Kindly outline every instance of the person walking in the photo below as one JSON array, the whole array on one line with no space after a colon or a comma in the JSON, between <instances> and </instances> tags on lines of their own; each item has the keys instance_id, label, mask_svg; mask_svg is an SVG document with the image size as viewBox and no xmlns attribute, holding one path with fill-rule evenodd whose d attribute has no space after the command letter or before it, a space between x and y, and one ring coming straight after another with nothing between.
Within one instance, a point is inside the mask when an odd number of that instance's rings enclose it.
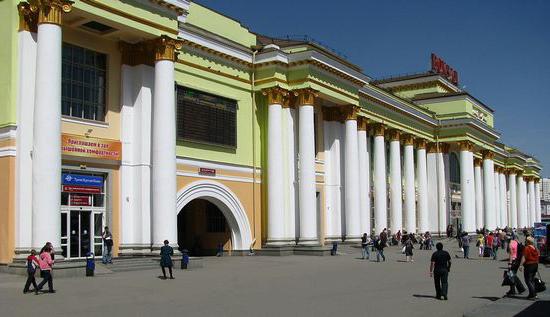
<instances>
[{"instance_id":1,"label":"person walking","mask_svg":"<svg viewBox=\"0 0 550 317\"><path fill-rule=\"evenodd\" d=\"M170 279L174 279L172 269L173 264L172 261L171 257L174 253L173 249L170 245L169 247L169 242L168 240L164 240L164 246L161 247L160 254L161 257L160 262L161 267L163 275L163 279L167 279L166 272L166 268L168 268L169 269Z\"/></svg>"},{"instance_id":2,"label":"person walking","mask_svg":"<svg viewBox=\"0 0 550 317\"><path fill-rule=\"evenodd\" d=\"M478 256L481 257L483 256L484 250L484 242L485 244L484 237L484 236L481 232L478 236L477 240L476 245L478 248L479 253Z\"/></svg>"},{"instance_id":3,"label":"person walking","mask_svg":"<svg viewBox=\"0 0 550 317\"><path fill-rule=\"evenodd\" d=\"M54 261L52 258L52 250L53 250L51 246L46 245L43 249L43 251L40 255L40 259L39 264L41 272L43 279L39 285L38 283L38 290L40 291L47 282L48 284L48 289L49 293L53 293L57 292L53 288L53 279L52 272Z\"/></svg>"},{"instance_id":4,"label":"person walking","mask_svg":"<svg viewBox=\"0 0 550 317\"><path fill-rule=\"evenodd\" d=\"M414 262L413 255L413 251L414 247L413 243L411 239L408 239L405 243L405 249L406 261L409 262Z\"/></svg>"},{"instance_id":5,"label":"person walking","mask_svg":"<svg viewBox=\"0 0 550 317\"><path fill-rule=\"evenodd\" d=\"M521 265L523 265L524 275L524 279L528 289L529 293L527 299L537 299L536 292L534 284L534 278L538 271L538 263L540 254L534 245L534 241L533 237L526 237L526 245L523 251L523 257L521 261ZM522 270L521 266L519 269Z\"/></svg>"},{"instance_id":6,"label":"person walking","mask_svg":"<svg viewBox=\"0 0 550 317\"><path fill-rule=\"evenodd\" d=\"M386 246L386 242L380 238L380 239L377 240L376 248L377 252L377 262L380 262L380 257L382 257L382 258L385 263L386 259L384 253L384 249Z\"/></svg>"},{"instance_id":7,"label":"person walking","mask_svg":"<svg viewBox=\"0 0 550 317\"><path fill-rule=\"evenodd\" d=\"M471 240L469 235L466 233L464 233L462 237L462 244L464 257L465 259L469 259L469 252L470 244Z\"/></svg>"},{"instance_id":8,"label":"person walking","mask_svg":"<svg viewBox=\"0 0 550 317\"><path fill-rule=\"evenodd\" d=\"M365 259L370 260L369 240L368 235L367 233L364 233L361 239L362 253L362 259L365 260Z\"/></svg>"},{"instance_id":9,"label":"person walking","mask_svg":"<svg viewBox=\"0 0 550 317\"><path fill-rule=\"evenodd\" d=\"M510 285L510 289L506 294L506 296L514 296L517 294L521 294L526 290L521 281L517 275L523 255L523 246L517 240L517 236L509 242L509 254L508 269L511 273L511 278L512 284Z\"/></svg>"},{"instance_id":10,"label":"person walking","mask_svg":"<svg viewBox=\"0 0 550 317\"><path fill-rule=\"evenodd\" d=\"M448 252L443 249L443 245L440 241L436 245L436 251L432 254L431 258L430 271L430 277L432 277L433 275L436 293L436 298L439 299L447 300L448 290L448 275L450 271L451 265L451 258Z\"/></svg>"},{"instance_id":11,"label":"person walking","mask_svg":"<svg viewBox=\"0 0 550 317\"><path fill-rule=\"evenodd\" d=\"M106 263L112 264L112 249L113 243L112 234L109 230L109 226L105 226L104 231L102 234L102 238L104 246L104 251L105 249L102 259L102 263L104 264L108 264Z\"/></svg>"},{"instance_id":12,"label":"person walking","mask_svg":"<svg viewBox=\"0 0 550 317\"><path fill-rule=\"evenodd\" d=\"M36 256L36 250L32 249L30 254L27 258L27 276L28 274L27 280L24 287L23 293L25 294L30 291L29 290L31 284L31 282L34 287L34 290L35 294L38 294L38 286L36 282L35 276L36 270L40 265L38 258Z\"/></svg>"},{"instance_id":13,"label":"person walking","mask_svg":"<svg viewBox=\"0 0 550 317\"><path fill-rule=\"evenodd\" d=\"M486 242L486 246L485 246L489 251L489 257L493 257L493 243L494 239L493 232L491 232L487 235Z\"/></svg>"},{"instance_id":14,"label":"person walking","mask_svg":"<svg viewBox=\"0 0 550 317\"><path fill-rule=\"evenodd\" d=\"M493 239L492 250L493 260L497 260L497 255L500 244L499 234L496 231L493 235Z\"/></svg>"}]
</instances>

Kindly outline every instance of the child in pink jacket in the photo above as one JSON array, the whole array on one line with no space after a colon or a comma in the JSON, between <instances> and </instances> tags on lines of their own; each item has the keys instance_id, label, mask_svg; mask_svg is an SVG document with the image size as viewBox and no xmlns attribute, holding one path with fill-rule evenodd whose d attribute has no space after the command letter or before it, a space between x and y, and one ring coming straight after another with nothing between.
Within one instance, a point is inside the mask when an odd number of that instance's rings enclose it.
<instances>
[{"instance_id":1,"label":"child in pink jacket","mask_svg":"<svg viewBox=\"0 0 550 317\"><path fill-rule=\"evenodd\" d=\"M44 285L48 282L49 293L55 293L55 290L53 288L53 280L51 272L54 262L52 259L51 254L52 248L48 246L44 250L40 255L40 267L43 277L42 282L37 286L40 291Z\"/></svg>"}]
</instances>

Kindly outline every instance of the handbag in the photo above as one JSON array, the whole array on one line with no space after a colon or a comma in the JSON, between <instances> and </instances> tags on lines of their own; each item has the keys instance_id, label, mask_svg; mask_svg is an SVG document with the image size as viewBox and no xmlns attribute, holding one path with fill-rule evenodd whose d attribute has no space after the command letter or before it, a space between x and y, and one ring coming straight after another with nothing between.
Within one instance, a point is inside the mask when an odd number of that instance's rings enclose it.
<instances>
[{"instance_id":1,"label":"handbag","mask_svg":"<svg viewBox=\"0 0 550 317\"><path fill-rule=\"evenodd\" d=\"M503 280L501 286L510 286L514 285L514 281L512 280L513 272L511 275L509 270L505 270L503 273Z\"/></svg>"},{"instance_id":2,"label":"handbag","mask_svg":"<svg viewBox=\"0 0 550 317\"><path fill-rule=\"evenodd\" d=\"M543 292L546 290L545 282L541 280L541 277L539 272L537 270L537 277L534 278L534 285L536 293Z\"/></svg>"}]
</instances>

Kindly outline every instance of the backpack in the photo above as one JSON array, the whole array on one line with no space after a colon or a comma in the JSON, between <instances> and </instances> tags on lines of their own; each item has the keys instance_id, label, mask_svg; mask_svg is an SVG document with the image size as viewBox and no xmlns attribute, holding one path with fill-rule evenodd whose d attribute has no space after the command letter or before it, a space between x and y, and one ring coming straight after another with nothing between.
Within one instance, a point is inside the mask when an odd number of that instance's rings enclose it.
<instances>
[{"instance_id":1,"label":"backpack","mask_svg":"<svg viewBox=\"0 0 550 317\"><path fill-rule=\"evenodd\" d=\"M36 265L32 259L28 259L27 262L27 272L30 274L34 274L36 271Z\"/></svg>"}]
</instances>

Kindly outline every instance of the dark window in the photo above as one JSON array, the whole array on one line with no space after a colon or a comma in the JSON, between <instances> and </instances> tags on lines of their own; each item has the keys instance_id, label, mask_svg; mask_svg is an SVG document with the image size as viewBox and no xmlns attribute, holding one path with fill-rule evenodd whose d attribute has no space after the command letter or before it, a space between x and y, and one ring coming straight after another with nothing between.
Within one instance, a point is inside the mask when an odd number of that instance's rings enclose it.
<instances>
[{"instance_id":1,"label":"dark window","mask_svg":"<svg viewBox=\"0 0 550 317\"><path fill-rule=\"evenodd\" d=\"M461 180L460 179L460 164L457 156L456 153L452 153L449 155L450 175L450 182L452 183L456 183L460 184Z\"/></svg>"},{"instance_id":2,"label":"dark window","mask_svg":"<svg viewBox=\"0 0 550 317\"><path fill-rule=\"evenodd\" d=\"M211 233L221 232L225 232L225 227L226 221L224 216L221 212L214 204L208 202L206 211L207 213L207 231Z\"/></svg>"},{"instance_id":3,"label":"dark window","mask_svg":"<svg viewBox=\"0 0 550 317\"><path fill-rule=\"evenodd\" d=\"M106 62L107 58L105 54L100 53L80 47L65 43L63 43L62 56L62 114L68 116L92 120L104 121L105 111L106 69Z\"/></svg>"},{"instance_id":4,"label":"dark window","mask_svg":"<svg viewBox=\"0 0 550 317\"><path fill-rule=\"evenodd\" d=\"M184 87L177 86L177 137L180 139L223 146L236 147L236 123L237 101L205 93Z\"/></svg>"}]
</instances>

